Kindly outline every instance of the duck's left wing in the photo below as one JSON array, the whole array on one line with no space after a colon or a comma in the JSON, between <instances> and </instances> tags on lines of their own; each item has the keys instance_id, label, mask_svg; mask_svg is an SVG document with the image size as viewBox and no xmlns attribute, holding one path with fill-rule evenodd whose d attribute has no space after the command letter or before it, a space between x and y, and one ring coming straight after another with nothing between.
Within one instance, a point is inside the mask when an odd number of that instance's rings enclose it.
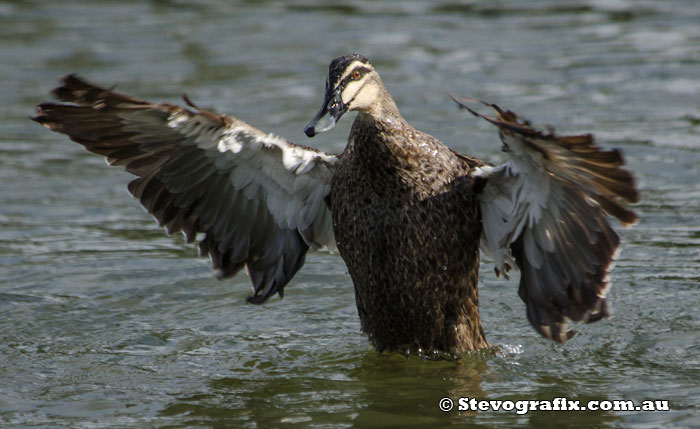
<instances>
[{"instance_id":1,"label":"duck's left wing","mask_svg":"<svg viewBox=\"0 0 700 429\"><path fill-rule=\"evenodd\" d=\"M514 112L501 110L497 105L480 102L496 110L497 117L484 116L455 99L460 106L498 126L504 150L512 159L501 166L484 166L474 169L473 176L487 179L479 196L483 223L482 248L495 259L497 273L505 272L515 264L521 271L519 294L526 304L528 320L541 334L562 344L576 334L567 325L568 321L591 322L610 316L605 297L609 282L609 273L620 243L619 235L612 229L608 215L616 217L624 226L636 223L638 215L623 206L622 201L637 202L639 197L632 174L622 167L624 163L619 150L603 150L594 143L592 135L558 136L553 131L543 132L535 129L526 121L521 121Z\"/></svg>"},{"instance_id":2,"label":"duck's left wing","mask_svg":"<svg viewBox=\"0 0 700 429\"><path fill-rule=\"evenodd\" d=\"M258 129L236 118L217 114L197 107L185 98L194 111L170 104L142 101L91 84L70 74L52 94L62 102L42 103L34 120L55 131L64 133L91 152L105 156L110 165L118 165L138 177L129 184L129 190L170 234L181 230L189 243L200 233L205 234L199 245L201 255L209 255L219 278L231 276L245 266L253 284L254 295L247 301L260 304L277 292L282 295L284 287L304 263L305 254L309 248L335 248L328 196L337 158L312 148L296 145Z\"/></svg>"}]
</instances>

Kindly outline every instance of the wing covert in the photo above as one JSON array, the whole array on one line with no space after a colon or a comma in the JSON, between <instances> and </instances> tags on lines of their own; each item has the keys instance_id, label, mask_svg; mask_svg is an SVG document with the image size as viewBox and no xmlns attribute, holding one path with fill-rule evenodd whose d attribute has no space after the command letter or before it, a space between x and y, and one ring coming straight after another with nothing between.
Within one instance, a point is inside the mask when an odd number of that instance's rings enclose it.
<instances>
[{"instance_id":1,"label":"wing covert","mask_svg":"<svg viewBox=\"0 0 700 429\"><path fill-rule=\"evenodd\" d=\"M199 242L200 255L209 255L218 278L229 277L245 266L253 284L254 295L246 300L259 305L276 292L282 296L284 287L303 264L308 248L335 250L330 209L326 201L337 158L312 148L296 145L260 130L236 118L216 114L198 107L185 97L192 110L169 104L155 104L131 98L91 84L70 74L52 94L60 101L40 104L34 120L54 131L64 133L91 152L105 156L109 165L117 165L139 177L128 184L128 189L170 234L182 230L188 242L195 241L199 232L205 235Z\"/></svg>"},{"instance_id":2,"label":"wing covert","mask_svg":"<svg viewBox=\"0 0 700 429\"><path fill-rule=\"evenodd\" d=\"M625 226L637 223L637 215L623 205L623 201L634 203L640 199L632 174L623 168L624 162L619 150L603 150L594 143L592 135L558 136L552 131L544 132L533 129L527 121L521 121L515 113L503 110L496 105L482 102L496 111L497 117L482 115L455 99L460 106L498 126L504 150L512 159L501 166L483 166L475 169L472 175L487 179L479 198L483 222L482 248L495 259L497 274L508 271L511 266L517 266L521 272L519 295L526 304L528 319L535 329L547 338L563 343L577 334L567 326L568 321L592 322L611 315L605 297L609 284L609 274L621 240L610 224L609 216L614 216Z\"/></svg>"}]
</instances>

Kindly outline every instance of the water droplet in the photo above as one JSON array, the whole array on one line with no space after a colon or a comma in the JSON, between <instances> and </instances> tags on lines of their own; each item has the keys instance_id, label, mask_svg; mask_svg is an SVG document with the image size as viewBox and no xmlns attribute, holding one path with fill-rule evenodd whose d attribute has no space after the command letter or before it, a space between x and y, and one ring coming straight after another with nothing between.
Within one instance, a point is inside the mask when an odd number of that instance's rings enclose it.
<instances>
[{"instance_id":1,"label":"water droplet","mask_svg":"<svg viewBox=\"0 0 700 429\"><path fill-rule=\"evenodd\" d=\"M442 266L441 267L441 268L443 271L447 271L447 267L448 266L444 265Z\"/></svg>"}]
</instances>

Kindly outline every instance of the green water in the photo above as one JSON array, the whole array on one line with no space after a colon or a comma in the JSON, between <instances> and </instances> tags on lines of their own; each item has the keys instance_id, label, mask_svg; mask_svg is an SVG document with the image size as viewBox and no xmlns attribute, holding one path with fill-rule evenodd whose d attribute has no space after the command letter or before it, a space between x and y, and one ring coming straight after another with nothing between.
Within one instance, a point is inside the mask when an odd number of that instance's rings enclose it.
<instances>
[{"instance_id":1,"label":"green water","mask_svg":"<svg viewBox=\"0 0 700 429\"><path fill-rule=\"evenodd\" d=\"M351 427L532 426L649 427L700 426L700 7L695 1L557 1L235 2L211 0L194 5L172 0L135 3L99 1L0 1L0 425L11 427L173 427L194 425L240 427ZM308 141L301 130L319 107L328 61L347 52L359 52L372 59L404 115L413 125L438 137L454 149L495 162L505 160L493 128L456 109L446 92L488 99L566 132L594 132L602 145L620 147L639 180L643 201L636 207L642 219L635 228L620 231L623 243L609 294L615 317L580 329L580 335L564 347L543 340L528 326L515 281L496 280L488 260L482 266L481 313L488 341L502 345L503 353L478 353L454 362L430 362L375 352L360 331L351 281L339 256L312 253L281 299L274 298L261 307L244 304L251 287L243 274L223 283L213 279L208 262L178 236L168 237L125 191L129 175L27 119L62 75L72 72L144 99L177 102L183 92L203 106L234 115L291 140L338 153L343 148L351 119L346 117L334 131ZM593 411L577 412L439 411L438 402L442 397L505 400L668 400L670 411L648 412Z\"/></svg>"}]
</instances>

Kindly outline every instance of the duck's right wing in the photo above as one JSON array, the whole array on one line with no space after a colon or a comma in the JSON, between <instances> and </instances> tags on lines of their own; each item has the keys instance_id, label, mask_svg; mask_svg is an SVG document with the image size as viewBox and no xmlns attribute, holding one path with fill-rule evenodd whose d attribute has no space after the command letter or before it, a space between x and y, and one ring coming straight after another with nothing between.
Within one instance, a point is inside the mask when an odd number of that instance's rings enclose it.
<instances>
[{"instance_id":1,"label":"duck's right wing","mask_svg":"<svg viewBox=\"0 0 700 429\"><path fill-rule=\"evenodd\" d=\"M482 181L479 197L483 224L482 247L495 259L497 271L505 272L511 266L517 266L521 272L519 295L526 304L528 320L541 334L562 344L576 334L568 328L567 321L590 322L609 316L609 312L605 298L609 281L609 273L620 243L619 237L612 227L608 215L618 218L624 226L637 222L637 215L620 201L637 202L639 197L632 174L623 168L624 162L619 151L602 149L595 144L591 135L563 136L537 130L519 119L515 113L503 110L494 104L484 103L496 111L497 117L482 115L456 100L461 107L497 126L506 152L511 160L500 166L479 166L472 175Z\"/></svg>"},{"instance_id":2,"label":"duck's right wing","mask_svg":"<svg viewBox=\"0 0 700 429\"><path fill-rule=\"evenodd\" d=\"M303 264L308 248L336 249L328 200L331 179L337 158L311 148L295 145L275 136L261 131L236 118L220 115L198 108L186 99L194 111L168 104L155 104L131 98L91 84L71 75L64 78L61 86L52 92L62 103L51 102L38 105L38 115L33 119L54 131L64 133L91 152L104 155L109 164L120 166L137 177L127 188L170 234L181 230L191 243L199 232L206 234L199 244L200 254L210 256L218 278L231 276L245 266L253 283L254 295L248 298L249 303L262 303L276 292L282 296L284 287Z\"/></svg>"}]
</instances>

